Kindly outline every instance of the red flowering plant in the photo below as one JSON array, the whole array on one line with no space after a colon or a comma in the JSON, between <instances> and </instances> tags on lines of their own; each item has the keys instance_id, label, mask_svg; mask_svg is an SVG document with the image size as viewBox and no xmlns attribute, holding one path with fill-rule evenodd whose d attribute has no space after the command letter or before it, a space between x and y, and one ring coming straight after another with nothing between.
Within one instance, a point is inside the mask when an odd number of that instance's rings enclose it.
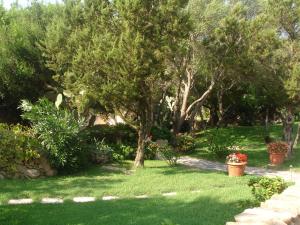
<instances>
[{"instance_id":1,"label":"red flowering plant","mask_svg":"<svg viewBox=\"0 0 300 225\"><path fill-rule=\"evenodd\" d=\"M233 153L227 156L226 158L226 162L229 163L242 163L247 162L248 158L249 157L245 154L240 153L236 152L238 153Z\"/></svg>"},{"instance_id":2,"label":"red flowering plant","mask_svg":"<svg viewBox=\"0 0 300 225\"><path fill-rule=\"evenodd\" d=\"M279 142L275 142L269 143L267 146L269 154L270 153L286 153L288 150L288 145L287 143L282 141L277 141Z\"/></svg>"}]
</instances>

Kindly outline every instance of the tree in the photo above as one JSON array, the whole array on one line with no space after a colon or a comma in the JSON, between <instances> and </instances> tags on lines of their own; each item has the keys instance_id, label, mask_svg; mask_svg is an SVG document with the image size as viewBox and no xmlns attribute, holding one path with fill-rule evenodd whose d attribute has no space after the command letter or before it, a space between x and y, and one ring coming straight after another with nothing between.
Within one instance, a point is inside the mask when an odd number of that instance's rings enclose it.
<instances>
[{"instance_id":1,"label":"tree","mask_svg":"<svg viewBox=\"0 0 300 225\"><path fill-rule=\"evenodd\" d=\"M50 6L45 6L35 2L33 2L31 7L25 8L12 7L10 10L6 10L0 6L0 84L0 109L6 112L10 110L12 114L17 114L16 111L21 99L26 98L31 100L35 100L40 96L44 94L46 89L47 84L51 81L51 72L45 67L41 52L38 47L39 43L44 36L47 24L50 21L55 9Z\"/></svg>"},{"instance_id":2,"label":"tree","mask_svg":"<svg viewBox=\"0 0 300 225\"><path fill-rule=\"evenodd\" d=\"M58 74L65 88L75 96L85 96L91 99L95 99L108 109L122 116L138 133L138 147L135 162L135 167L144 166L144 145L153 123L153 115L154 109L159 103L165 81L170 80L171 76L167 72L166 59L174 56L175 50L183 39L187 38L188 18L184 11L185 1L179 0L168 0L164 1L154 0L148 1L136 0L100 1L91 1L66 3L63 21L57 19L49 29L45 43L45 48L48 66ZM59 25L63 29L56 29ZM56 43L64 43L57 46Z\"/></svg>"},{"instance_id":3,"label":"tree","mask_svg":"<svg viewBox=\"0 0 300 225\"><path fill-rule=\"evenodd\" d=\"M283 45L279 54L282 59L282 66L284 70L282 77L283 83L283 89L285 90L286 96L284 107L282 111L282 117L284 128L284 139L289 145L288 156L291 156L293 152L294 140L292 136L292 130L294 119L294 114L297 110L297 107L296 107L300 100L300 77L299 73L300 63L299 47L300 41L300 31L299 27L300 19L300 0L268 0L268 12L273 23L277 29L281 40ZM297 130L300 131L300 126Z\"/></svg>"}]
</instances>

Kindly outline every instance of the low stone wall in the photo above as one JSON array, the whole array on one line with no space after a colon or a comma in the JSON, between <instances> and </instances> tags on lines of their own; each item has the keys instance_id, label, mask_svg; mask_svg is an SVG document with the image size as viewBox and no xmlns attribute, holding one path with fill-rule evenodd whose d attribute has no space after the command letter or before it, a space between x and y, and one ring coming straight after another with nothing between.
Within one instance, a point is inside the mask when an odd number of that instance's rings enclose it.
<instances>
[{"instance_id":1,"label":"low stone wall","mask_svg":"<svg viewBox=\"0 0 300 225\"><path fill-rule=\"evenodd\" d=\"M33 161L24 163L16 166L15 172L11 173L9 173L0 170L0 179L9 178L26 178L33 179L43 177L47 177L56 175L56 170L52 168L51 167L48 161L45 157L41 156L41 157Z\"/></svg>"},{"instance_id":2,"label":"low stone wall","mask_svg":"<svg viewBox=\"0 0 300 225\"><path fill-rule=\"evenodd\" d=\"M285 191L278 195L275 195L270 199L265 202L261 203L261 206L255 208L247 209L243 212L235 216L234 218L236 222L227 222L226 225L300 225L300 184L296 184L296 185L288 187Z\"/></svg>"}]
</instances>

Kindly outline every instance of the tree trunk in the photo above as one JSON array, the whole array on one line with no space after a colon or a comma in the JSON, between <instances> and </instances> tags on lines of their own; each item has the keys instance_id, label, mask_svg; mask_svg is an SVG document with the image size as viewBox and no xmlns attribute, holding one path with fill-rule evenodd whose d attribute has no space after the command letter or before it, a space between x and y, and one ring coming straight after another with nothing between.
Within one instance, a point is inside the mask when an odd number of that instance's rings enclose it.
<instances>
[{"instance_id":1,"label":"tree trunk","mask_svg":"<svg viewBox=\"0 0 300 225\"><path fill-rule=\"evenodd\" d=\"M300 133L300 124L299 122L298 127L296 137L295 137L293 145L293 149L297 147L299 139Z\"/></svg>"},{"instance_id":2,"label":"tree trunk","mask_svg":"<svg viewBox=\"0 0 300 225\"><path fill-rule=\"evenodd\" d=\"M144 167L144 157L145 141L147 137L148 134L145 123L144 125L142 122L138 131L138 145L135 159L134 166L135 167Z\"/></svg>"},{"instance_id":3,"label":"tree trunk","mask_svg":"<svg viewBox=\"0 0 300 225\"><path fill-rule=\"evenodd\" d=\"M294 119L291 108L290 110L289 108L288 111L285 117L283 122L284 128L284 141L288 143L289 147L288 148L287 157L290 158L292 156L293 152L293 140L292 136L293 130L293 123Z\"/></svg>"}]
</instances>

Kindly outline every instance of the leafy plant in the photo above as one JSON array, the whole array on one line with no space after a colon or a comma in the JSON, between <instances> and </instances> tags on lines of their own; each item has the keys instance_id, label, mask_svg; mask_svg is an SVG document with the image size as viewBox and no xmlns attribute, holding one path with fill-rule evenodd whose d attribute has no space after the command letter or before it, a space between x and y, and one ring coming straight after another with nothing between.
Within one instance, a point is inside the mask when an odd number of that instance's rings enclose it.
<instances>
[{"instance_id":1,"label":"leafy plant","mask_svg":"<svg viewBox=\"0 0 300 225\"><path fill-rule=\"evenodd\" d=\"M167 161L167 162L170 166L174 166L177 165L177 161L179 157L179 153L171 146L169 145L157 145L157 151L162 158Z\"/></svg>"},{"instance_id":2,"label":"leafy plant","mask_svg":"<svg viewBox=\"0 0 300 225\"><path fill-rule=\"evenodd\" d=\"M53 103L46 99L39 99L36 104L32 104L27 101L22 101L21 108L23 111L23 118L29 120L31 123L34 133L42 145L52 165L59 169L65 169L74 170L87 164L89 153L89 149L83 137L80 132L84 125L84 120L80 118L78 120L73 113L65 109L56 108Z\"/></svg>"},{"instance_id":3,"label":"leafy plant","mask_svg":"<svg viewBox=\"0 0 300 225\"><path fill-rule=\"evenodd\" d=\"M153 128L152 126L151 132L152 140L155 141L161 139L170 141L172 140L173 136L172 132L167 128L165 127L160 127L154 126Z\"/></svg>"},{"instance_id":4,"label":"leafy plant","mask_svg":"<svg viewBox=\"0 0 300 225\"><path fill-rule=\"evenodd\" d=\"M288 144L285 142L271 142L273 143L269 143L267 146L269 154L270 153L287 153L288 149Z\"/></svg>"},{"instance_id":5,"label":"leafy plant","mask_svg":"<svg viewBox=\"0 0 300 225\"><path fill-rule=\"evenodd\" d=\"M98 139L94 139L94 145L91 145L92 149L91 151L92 159L94 162L99 163L104 163L112 160L114 156L114 154L113 156L114 151L111 146L107 145L104 141L104 139L101 141L96 140Z\"/></svg>"},{"instance_id":6,"label":"leafy plant","mask_svg":"<svg viewBox=\"0 0 300 225\"><path fill-rule=\"evenodd\" d=\"M32 132L29 128L19 125L10 126L6 124L0 124L0 170L11 175L13 175L17 170L17 166L21 164L25 164L30 162L32 160L36 159L40 157L39 151L40 146L33 136Z\"/></svg>"},{"instance_id":7,"label":"leafy plant","mask_svg":"<svg viewBox=\"0 0 300 225\"><path fill-rule=\"evenodd\" d=\"M195 150L196 146L195 139L191 136L187 134L180 134L176 136L176 148L178 152L185 153L191 152Z\"/></svg>"},{"instance_id":8,"label":"leafy plant","mask_svg":"<svg viewBox=\"0 0 300 225\"><path fill-rule=\"evenodd\" d=\"M283 190L287 188L287 184L282 178L278 177L274 178L264 177L254 177L256 178L251 178L248 183L248 186L252 188L251 189L252 193L257 201L260 202L266 201L266 200L271 198L274 194L278 194L282 192Z\"/></svg>"}]
</instances>

